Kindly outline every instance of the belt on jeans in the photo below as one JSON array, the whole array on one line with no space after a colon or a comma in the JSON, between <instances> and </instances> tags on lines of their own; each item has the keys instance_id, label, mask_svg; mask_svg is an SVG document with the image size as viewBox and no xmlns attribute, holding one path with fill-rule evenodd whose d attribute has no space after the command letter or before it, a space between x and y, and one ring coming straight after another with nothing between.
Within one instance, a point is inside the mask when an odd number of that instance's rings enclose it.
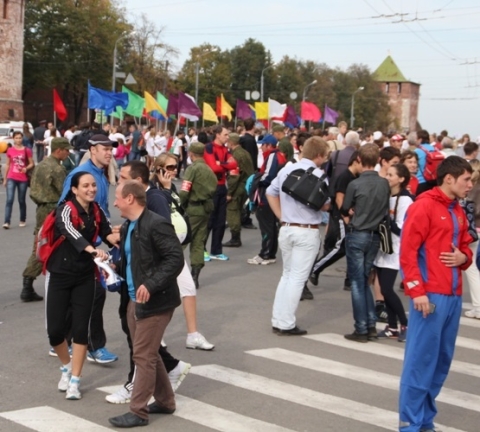
<instances>
[{"instance_id":1,"label":"belt on jeans","mask_svg":"<svg viewBox=\"0 0 480 432\"><path fill-rule=\"evenodd\" d=\"M362 230L356 229L353 227L349 226L348 225L346 229L348 233L349 232L364 232L368 233L379 234L379 231L377 230Z\"/></svg>"},{"instance_id":2,"label":"belt on jeans","mask_svg":"<svg viewBox=\"0 0 480 432\"><path fill-rule=\"evenodd\" d=\"M307 228L318 229L320 225L318 224L303 224L295 223L281 222L281 226L290 226L294 227Z\"/></svg>"}]
</instances>

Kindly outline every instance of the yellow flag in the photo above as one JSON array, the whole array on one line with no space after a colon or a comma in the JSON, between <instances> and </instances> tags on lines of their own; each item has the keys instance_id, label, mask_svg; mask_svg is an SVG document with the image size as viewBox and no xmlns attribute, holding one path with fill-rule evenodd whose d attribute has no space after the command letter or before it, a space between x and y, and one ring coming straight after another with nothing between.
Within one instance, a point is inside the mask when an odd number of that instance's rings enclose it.
<instances>
[{"instance_id":1,"label":"yellow flag","mask_svg":"<svg viewBox=\"0 0 480 432\"><path fill-rule=\"evenodd\" d=\"M232 119L232 114L233 109L224 98L223 94L221 94L221 113L222 117L225 116L230 122Z\"/></svg>"},{"instance_id":2,"label":"yellow flag","mask_svg":"<svg viewBox=\"0 0 480 432\"><path fill-rule=\"evenodd\" d=\"M161 114L166 118L167 116L165 111L151 94L145 91L144 93L145 101L145 110L149 113L153 111L157 111Z\"/></svg>"},{"instance_id":3,"label":"yellow flag","mask_svg":"<svg viewBox=\"0 0 480 432\"><path fill-rule=\"evenodd\" d=\"M210 104L204 102L203 105L203 119L207 121L211 121L217 124L218 120L218 119L215 111Z\"/></svg>"},{"instance_id":4,"label":"yellow flag","mask_svg":"<svg viewBox=\"0 0 480 432\"><path fill-rule=\"evenodd\" d=\"M255 102L256 119L261 120L267 120L268 118L269 110L269 103L267 102Z\"/></svg>"}]
</instances>

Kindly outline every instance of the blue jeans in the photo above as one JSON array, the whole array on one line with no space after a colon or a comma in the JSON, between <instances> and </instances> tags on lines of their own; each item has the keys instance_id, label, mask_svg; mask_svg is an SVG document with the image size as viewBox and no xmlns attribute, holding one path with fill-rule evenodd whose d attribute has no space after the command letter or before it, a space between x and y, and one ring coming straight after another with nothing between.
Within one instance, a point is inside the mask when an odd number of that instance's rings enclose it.
<instances>
[{"instance_id":1,"label":"blue jeans","mask_svg":"<svg viewBox=\"0 0 480 432\"><path fill-rule=\"evenodd\" d=\"M375 307L374 299L368 282L373 263L379 248L379 234L369 231L353 231L346 234L346 244L347 274L351 282L351 293L353 312L355 323L355 329L357 333L362 334L368 333L368 328L375 327L376 322Z\"/></svg>"},{"instance_id":2,"label":"blue jeans","mask_svg":"<svg viewBox=\"0 0 480 432\"><path fill-rule=\"evenodd\" d=\"M15 195L15 189L18 188L18 198L20 210L20 221L25 223L26 219L26 194L28 186L28 182L24 182L16 181L11 179L7 179L7 197L5 211L5 216L4 223L10 224L11 220L11 216Z\"/></svg>"},{"instance_id":3,"label":"blue jeans","mask_svg":"<svg viewBox=\"0 0 480 432\"><path fill-rule=\"evenodd\" d=\"M140 160L141 156L139 151L131 151L128 156L128 161Z\"/></svg>"}]
</instances>

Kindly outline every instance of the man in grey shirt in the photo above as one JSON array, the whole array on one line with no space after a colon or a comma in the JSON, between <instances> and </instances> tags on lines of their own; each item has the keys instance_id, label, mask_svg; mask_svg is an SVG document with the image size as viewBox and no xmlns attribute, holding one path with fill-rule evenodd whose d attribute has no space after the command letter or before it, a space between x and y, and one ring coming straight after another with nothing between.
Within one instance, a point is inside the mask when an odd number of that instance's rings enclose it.
<instances>
[{"instance_id":1,"label":"man in grey shirt","mask_svg":"<svg viewBox=\"0 0 480 432\"><path fill-rule=\"evenodd\" d=\"M374 144L367 144L359 149L359 155L362 166L362 174L348 185L341 211L346 216L352 216L347 228L346 241L347 273L353 287L351 291L355 329L353 333L344 335L346 339L361 342L377 339L375 307L373 296L368 283L368 277L371 271L379 246L380 239L378 231L379 224L388 211L389 207L390 188L387 180L380 177L374 168L378 161L379 155L379 148Z\"/></svg>"}]
</instances>

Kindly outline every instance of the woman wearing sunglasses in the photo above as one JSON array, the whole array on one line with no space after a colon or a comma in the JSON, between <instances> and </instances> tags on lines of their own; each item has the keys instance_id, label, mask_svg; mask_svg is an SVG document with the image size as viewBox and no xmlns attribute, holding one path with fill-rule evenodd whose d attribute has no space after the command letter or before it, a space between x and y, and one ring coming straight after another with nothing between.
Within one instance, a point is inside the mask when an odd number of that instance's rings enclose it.
<instances>
[{"instance_id":1,"label":"woman wearing sunglasses","mask_svg":"<svg viewBox=\"0 0 480 432\"><path fill-rule=\"evenodd\" d=\"M182 299L182 303L187 325L187 336L186 347L192 349L213 350L214 345L208 342L202 334L197 331L196 308L196 288L187 263L185 262L184 268L178 277L177 281ZM177 175L178 158L174 154L162 153L155 161L153 165L153 175L151 179L158 189L172 196L166 198L176 202L171 204L172 212L177 211L177 207L180 208L180 200L175 186L172 181Z\"/></svg>"}]
</instances>

